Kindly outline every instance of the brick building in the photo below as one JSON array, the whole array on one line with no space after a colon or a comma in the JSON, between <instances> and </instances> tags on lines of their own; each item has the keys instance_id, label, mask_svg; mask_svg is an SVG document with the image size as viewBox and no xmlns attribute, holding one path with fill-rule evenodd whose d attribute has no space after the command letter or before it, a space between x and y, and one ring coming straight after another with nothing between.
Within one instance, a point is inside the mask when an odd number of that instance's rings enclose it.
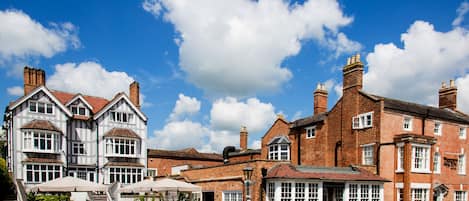
<instances>
[{"instance_id":1,"label":"brick building","mask_svg":"<svg viewBox=\"0 0 469 201\"><path fill-rule=\"evenodd\" d=\"M147 153L148 175L153 177L160 176L172 176L179 175L181 170L186 170L192 168L197 168L209 166L213 166L223 164L223 159L222 155L213 153L200 153L193 148L188 148L181 150L172 150L148 149Z\"/></svg>"},{"instance_id":2,"label":"brick building","mask_svg":"<svg viewBox=\"0 0 469 201\"><path fill-rule=\"evenodd\" d=\"M327 92L323 84L319 84L314 93L314 115L290 122L281 118L277 119L262 140L262 158L266 159L290 161L292 164L334 167L343 167L351 165L363 168L391 181L384 184L384 200L466 200L469 189L469 179L467 175L467 151L469 147L466 131L469 124L469 116L457 110L457 89L452 80L447 86L444 82L439 90L439 107L433 107L384 97L368 93L362 90L363 67L358 54L348 59L347 63L343 69L343 95L328 112L327 107Z\"/></svg>"},{"instance_id":3,"label":"brick building","mask_svg":"<svg viewBox=\"0 0 469 201\"><path fill-rule=\"evenodd\" d=\"M28 188L32 185L45 182L68 175L94 182L108 184L118 181L125 184L138 182L143 179L146 171L146 156L147 118L140 109L139 96L139 85L136 81L129 85L130 96L120 92L110 100L100 97L91 96L78 93L72 93L54 90L46 87L46 78L44 70L24 67L24 95L7 106L4 117L4 128L6 132L8 143L8 167L14 178L22 182Z\"/></svg>"}]
</instances>

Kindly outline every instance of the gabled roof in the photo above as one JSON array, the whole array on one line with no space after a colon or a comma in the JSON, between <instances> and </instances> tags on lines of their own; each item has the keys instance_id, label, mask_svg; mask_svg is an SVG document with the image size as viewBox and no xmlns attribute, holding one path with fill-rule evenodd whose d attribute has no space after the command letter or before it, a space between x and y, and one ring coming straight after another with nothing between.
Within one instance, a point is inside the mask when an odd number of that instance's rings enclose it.
<instances>
[{"instance_id":1,"label":"gabled roof","mask_svg":"<svg viewBox=\"0 0 469 201\"><path fill-rule=\"evenodd\" d=\"M289 144L291 143L287 136L276 136L278 137L274 137L268 144L268 145L277 144Z\"/></svg>"},{"instance_id":2,"label":"gabled roof","mask_svg":"<svg viewBox=\"0 0 469 201\"><path fill-rule=\"evenodd\" d=\"M219 161L223 161L223 159L222 155L214 153L200 153L195 150L196 149L190 148L189 149L177 150L166 150L152 149L148 149L147 156L148 154L148 158L160 158L181 159L191 159L200 160Z\"/></svg>"},{"instance_id":3,"label":"gabled roof","mask_svg":"<svg viewBox=\"0 0 469 201\"><path fill-rule=\"evenodd\" d=\"M354 167L324 167L302 166L294 166L290 164L280 164L271 168L268 172L266 176L267 179L316 179L320 180L351 181L372 181L385 182L390 181L379 176L372 174L372 173L362 169Z\"/></svg>"},{"instance_id":4,"label":"gabled roof","mask_svg":"<svg viewBox=\"0 0 469 201\"><path fill-rule=\"evenodd\" d=\"M10 104L9 109L12 110L20 105L24 102L31 98L34 95L41 91L47 95L48 97L52 99L54 103L58 105L62 110L66 114L70 117L72 116L72 113L65 107L63 102L62 102L48 89L44 86L40 86L36 88L33 91L28 94L21 97L16 101Z\"/></svg>"},{"instance_id":5,"label":"gabled roof","mask_svg":"<svg viewBox=\"0 0 469 201\"><path fill-rule=\"evenodd\" d=\"M44 120L32 120L21 127L21 129L32 129L43 130L59 132L63 132L52 123L50 121Z\"/></svg>"},{"instance_id":6,"label":"gabled roof","mask_svg":"<svg viewBox=\"0 0 469 201\"><path fill-rule=\"evenodd\" d=\"M57 99L65 105L74 101L75 98L82 97L86 102L86 103L90 105L93 113L94 114L100 111L105 105L109 103L109 100L106 99L101 97L91 96L78 94L74 94L55 90L51 90L52 94L57 97Z\"/></svg>"},{"instance_id":7,"label":"gabled roof","mask_svg":"<svg viewBox=\"0 0 469 201\"><path fill-rule=\"evenodd\" d=\"M116 95L116 96L102 108L99 112L94 115L93 119L95 120L97 119L107 111L114 105L120 101L120 100L124 99L139 116L145 121L147 121L147 117L140 111L140 109L135 106L130 100L125 93L121 92L117 94Z\"/></svg>"},{"instance_id":8,"label":"gabled roof","mask_svg":"<svg viewBox=\"0 0 469 201\"><path fill-rule=\"evenodd\" d=\"M384 103L384 109L395 112L408 114L413 116L424 117L428 118L445 120L465 124L469 124L469 116L460 112L449 109L441 109L436 107L414 103L395 99L379 96L371 94L361 91L361 93L365 95L376 99L377 100L382 100Z\"/></svg>"},{"instance_id":9,"label":"gabled roof","mask_svg":"<svg viewBox=\"0 0 469 201\"><path fill-rule=\"evenodd\" d=\"M325 112L323 113L322 113L295 120L296 121L291 122L291 128L301 127L311 125L316 123L321 122L325 120L328 114L329 113Z\"/></svg>"},{"instance_id":10,"label":"gabled roof","mask_svg":"<svg viewBox=\"0 0 469 201\"><path fill-rule=\"evenodd\" d=\"M65 104L64 105L68 107L69 105L79 99L82 102L88 107L88 109L92 110L93 108L83 96L82 94L76 94L75 97L70 100Z\"/></svg>"},{"instance_id":11,"label":"gabled roof","mask_svg":"<svg viewBox=\"0 0 469 201\"><path fill-rule=\"evenodd\" d=\"M113 128L104 134L104 137L119 137L132 138L136 138L140 139L140 136L139 136L133 131L129 129L121 128Z\"/></svg>"}]
</instances>

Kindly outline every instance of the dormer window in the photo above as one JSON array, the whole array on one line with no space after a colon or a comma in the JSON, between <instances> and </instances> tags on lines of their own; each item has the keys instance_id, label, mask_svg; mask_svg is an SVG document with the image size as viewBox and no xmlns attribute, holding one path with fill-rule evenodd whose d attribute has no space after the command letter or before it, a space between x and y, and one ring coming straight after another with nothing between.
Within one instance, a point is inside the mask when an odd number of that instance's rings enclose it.
<instances>
[{"instance_id":1,"label":"dormer window","mask_svg":"<svg viewBox=\"0 0 469 201\"><path fill-rule=\"evenodd\" d=\"M286 136L280 136L273 138L269 144L268 145L269 148L268 159L273 160L290 160L290 142Z\"/></svg>"},{"instance_id":2,"label":"dormer window","mask_svg":"<svg viewBox=\"0 0 469 201\"><path fill-rule=\"evenodd\" d=\"M49 103L40 102L36 101L29 101L29 111L35 113L49 114L53 114L53 104Z\"/></svg>"},{"instance_id":3,"label":"dormer window","mask_svg":"<svg viewBox=\"0 0 469 201\"><path fill-rule=\"evenodd\" d=\"M111 121L122 123L133 123L133 121L134 115L131 113L120 112L116 111L112 111L110 115Z\"/></svg>"},{"instance_id":4,"label":"dormer window","mask_svg":"<svg viewBox=\"0 0 469 201\"><path fill-rule=\"evenodd\" d=\"M86 107L78 106L71 106L71 108L72 114L77 115L81 115L85 116L87 115L86 112L87 111Z\"/></svg>"}]
</instances>

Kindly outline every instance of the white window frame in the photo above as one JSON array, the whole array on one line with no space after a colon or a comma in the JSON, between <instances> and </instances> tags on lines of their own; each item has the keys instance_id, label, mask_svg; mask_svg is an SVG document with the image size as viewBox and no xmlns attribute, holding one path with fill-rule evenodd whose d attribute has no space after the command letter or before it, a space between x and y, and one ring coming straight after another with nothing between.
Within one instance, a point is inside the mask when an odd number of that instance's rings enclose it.
<instances>
[{"instance_id":1,"label":"white window frame","mask_svg":"<svg viewBox=\"0 0 469 201\"><path fill-rule=\"evenodd\" d=\"M56 179L62 177L62 166L58 164L52 164L46 163L48 164L42 163L25 163L23 169L24 167L24 182L28 184L41 183ZM28 180L28 172L31 172L31 181ZM45 174L45 180L42 179L43 174ZM43 166L45 166L45 170L41 170ZM52 174L52 179L49 178L50 174ZM27 167L31 165L31 169ZM53 167L50 170L49 167ZM37 180L35 179L36 177L37 175ZM37 169L34 167L38 167ZM58 167L58 171L57 169L56 167ZM58 173L58 178L57 176Z\"/></svg>"},{"instance_id":2,"label":"white window frame","mask_svg":"<svg viewBox=\"0 0 469 201\"><path fill-rule=\"evenodd\" d=\"M380 201L384 199L383 185L378 183L365 183L361 182L359 183L347 183L344 191L345 195L343 200L354 201L368 200L373 201Z\"/></svg>"},{"instance_id":3,"label":"white window frame","mask_svg":"<svg viewBox=\"0 0 469 201\"><path fill-rule=\"evenodd\" d=\"M460 126L459 129L459 139L466 139L467 133L467 127L463 126Z\"/></svg>"},{"instance_id":4,"label":"white window frame","mask_svg":"<svg viewBox=\"0 0 469 201\"><path fill-rule=\"evenodd\" d=\"M466 201L468 200L467 193L466 191L459 190L455 190L454 193L454 201ZM461 195L458 195L459 194Z\"/></svg>"},{"instance_id":5,"label":"white window frame","mask_svg":"<svg viewBox=\"0 0 469 201\"><path fill-rule=\"evenodd\" d=\"M23 144L23 151L26 152L30 152L51 153L59 153L61 150L61 136L59 133L55 132L46 131L40 130L25 130L21 133L23 133L23 139L22 137ZM44 143L44 149L41 148L41 145L43 141ZM50 142L50 149L46 148L48 147L48 142ZM37 146L35 145L37 140Z\"/></svg>"},{"instance_id":6,"label":"white window frame","mask_svg":"<svg viewBox=\"0 0 469 201\"><path fill-rule=\"evenodd\" d=\"M429 196L430 193L428 188L411 188L411 201L430 201ZM418 192L416 191L421 191L422 197L422 199L420 200L416 200L416 196Z\"/></svg>"},{"instance_id":7,"label":"white window frame","mask_svg":"<svg viewBox=\"0 0 469 201\"><path fill-rule=\"evenodd\" d=\"M110 119L112 122L119 123L130 124L134 124L135 120L135 115L132 113L120 111L111 111L110 114Z\"/></svg>"},{"instance_id":8,"label":"white window frame","mask_svg":"<svg viewBox=\"0 0 469 201\"><path fill-rule=\"evenodd\" d=\"M361 145L362 151L362 165L374 165L374 143L371 144Z\"/></svg>"},{"instance_id":9,"label":"white window frame","mask_svg":"<svg viewBox=\"0 0 469 201\"><path fill-rule=\"evenodd\" d=\"M243 201L243 194L241 190L231 190L229 191L223 191L222 194L222 201Z\"/></svg>"},{"instance_id":10,"label":"white window frame","mask_svg":"<svg viewBox=\"0 0 469 201\"><path fill-rule=\"evenodd\" d=\"M50 103L48 103L40 101L39 101L32 100L28 101L28 111L31 113L44 114L49 115L53 115L54 113L54 104ZM43 104L44 110L43 112L39 112L39 104ZM32 110L30 109L32 109L32 104L36 105L33 107L36 109ZM52 109L51 110L51 112L48 112L48 108Z\"/></svg>"},{"instance_id":11,"label":"white window frame","mask_svg":"<svg viewBox=\"0 0 469 201\"><path fill-rule=\"evenodd\" d=\"M397 167L396 172L404 172L404 143L400 143L396 145L397 151Z\"/></svg>"},{"instance_id":12,"label":"white window frame","mask_svg":"<svg viewBox=\"0 0 469 201\"><path fill-rule=\"evenodd\" d=\"M404 116L403 123L403 130L408 131L412 131L413 129L413 117L409 116Z\"/></svg>"},{"instance_id":13,"label":"white window frame","mask_svg":"<svg viewBox=\"0 0 469 201\"><path fill-rule=\"evenodd\" d=\"M435 121L434 124L434 135L441 136L442 134L442 130L443 126L442 122L438 121Z\"/></svg>"},{"instance_id":14,"label":"white window frame","mask_svg":"<svg viewBox=\"0 0 469 201\"><path fill-rule=\"evenodd\" d=\"M86 155L86 154L85 150L86 152L85 144L80 142L72 142L72 154L75 155ZM75 150L76 149L78 150Z\"/></svg>"},{"instance_id":15,"label":"white window frame","mask_svg":"<svg viewBox=\"0 0 469 201\"><path fill-rule=\"evenodd\" d=\"M458 174L461 175L465 175L466 173L466 158L465 154L460 154L458 157Z\"/></svg>"},{"instance_id":16,"label":"white window frame","mask_svg":"<svg viewBox=\"0 0 469 201\"><path fill-rule=\"evenodd\" d=\"M109 167L108 170L108 175L107 173L108 179L106 180L110 183L113 183L117 181L118 181L123 184L128 184L135 183L143 180L143 172L144 172L143 168L123 167ZM135 177L135 182L133 182L134 180L134 175Z\"/></svg>"},{"instance_id":17,"label":"white window frame","mask_svg":"<svg viewBox=\"0 0 469 201\"><path fill-rule=\"evenodd\" d=\"M411 170L412 172L421 173L431 173L430 170L430 145L418 144L412 144L412 166ZM422 167L416 167L416 156L417 152L415 152L420 150L424 151L423 152L421 164Z\"/></svg>"},{"instance_id":18,"label":"white window frame","mask_svg":"<svg viewBox=\"0 0 469 201\"><path fill-rule=\"evenodd\" d=\"M137 157L140 155L138 149L139 145L139 141L135 139L131 138L106 138L105 143L106 141L106 151L105 149L106 156L125 157ZM128 147L129 152L128 154L126 153L127 147ZM122 146L120 145L124 145L123 150L121 150ZM132 152L133 149L133 154Z\"/></svg>"},{"instance_id":19,"label":"white window frame","mask_svg":"<svg viewBox=\"0 0 469 201\"><path fill-rule=\"evenodd\" d=\"M271 160L290 160L290 144L283 143L281 144L273 144L268 146L269 148L268 159ZM282 154L286 154L287 158L286 159L282 159ZM282 146L287 146L287 150L282 150Z\"/></svg>"},{"instance_id":20,"label":"white window frame","mask_svg":"<svg viewBox=\"0 0 469 201\"><path fill-rule=\"evenodd\" d=\"M305 128L306 132L306 139L315 138L316 138L316 126L310 126L312 127L307 127Z\"/></svg>"},{"instance_id":21,"label":"white window frame","mask_svg":"<svg viewBox=\"0 0 469 201\"><path fill-rule=\"evenodd\" d=\"M397 199L395 200L399 201L403 201L404 200L403 195L404 195L403 190L405 189L401 188L396 188L396 190L397 196L396 194ZM402 198L401 196L402 194Z\"/></svg>"},{"instance_id":22,"label":"white window frame","mask_svg":"<svg viewBox=\"0 0 469 201\"><path fill-rule=\"evenodd\" d=\"M369 128L373 127L373 111L371 112L369 112L357 115L357 116L352 117L352 128L355 129L360 129Z\"/></svg>"},{"instance_id":23,"label":"white window frame","mask_svg":"<svg viewBox=\"0 0 469 201\"><path fill-rule=\"evenodd\" d=\"M440 174L441 172L441 154L439 152L435 152L434 154L433 161L433 173L436 174Z\"/></svg>"}]
</instances>

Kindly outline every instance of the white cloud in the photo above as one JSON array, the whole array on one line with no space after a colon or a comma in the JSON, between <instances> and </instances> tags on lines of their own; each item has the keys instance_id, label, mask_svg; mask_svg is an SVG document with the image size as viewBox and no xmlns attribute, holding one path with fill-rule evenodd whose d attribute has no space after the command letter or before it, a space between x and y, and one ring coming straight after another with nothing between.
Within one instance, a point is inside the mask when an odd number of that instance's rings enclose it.
<instances>
[{"instance_id":1,"label":"white cloud","mask_svg":"<svg viewBox=\"0 0 469 201\"><path fill-rule=\"evenodd\" d=\"M169 149L178 149L192 147L204 152L219 152L226 146L230 145L235 146L239 146L239 130L242 125L247 126L250 139L258 139L275 120L274 107L269 103L264 103L255 98L251 98L244 101L240 101L235 98L229 97L216 100L212 105L209 120L210 124L206 124L186 119L182 120L184 115L188 114L193 115L200 111L200 102L194 97L189 97L179 93L179 98L176 102L175 106L166 124L162 129L154 131L153 135L148 142L150 147Z\"/></svg>"},{"instance_id":2,"label":"white cloud","mask_svg":"<svg viewBox=\"0 0 469 201\"><path fill-rule=\"evenodd\" d=\"M52 89L97 96L104 97L110 99L114 97L119 92L128 92L129 88L129 85L134 79L124 72L112 71L113 72L107 71L104 67L97 63L93 62L83 62L78 64L72 63L59 64L55 66L55 71L46 82L48 87Z\"/></svg>"},{"instance_id":3,"label":"white cloud","mask_svg":"<svg viewBox=\"0 0 469 201\"><path fill-rule=\"evenodd\" d=\"M393 43L387 44L378 44L374 46L374 51L367 55L366 60L368 64L368 71L364 76L364 88L368 91L386 96L394 97L427 104L437 105L438 90L442 81L448 82L449 79L466 76L469 69L469 31L463 28L457 27L447 32L440 32L435 30L433 25L427 22L419 21L415 21L407 31L401 35L401 40L403 44L402 49ZM465 91L469 85L460 85L460 91ZM468 107L460 104L465 111L469 111Z\"/></svg>"},{"instance_id":4,"label":"white cloud","mask_svg":"<svg viewBox=\"0 0 469 201\"><path fill-rule=\"evenodd\" d=\"M239 101L235 98L231 97L227 97L225 98L216 100L213 104L210 114L211 116L211 124L213 128L217 129L226 130L239 131L241 126L246 126L250 132L259 132L263 130L267 127L275 120L276 116L273 105L269 103L264 103L259 100L255 98L248 98L245 102Z\"/></svg>"},{"instance_id":5,"label":"white cloud","mask_svg":"<svg viewBox=\"0 0 469 201\"><path fill-rule=\"evenodd\" d=\"M15 86L7 88L7 91L9 95L18 96L22 96L24 93L23 87L19 86Z\"/></svg>"},{"instance_id":6,"label":"white cloud","mask_svg":"<svg viewBox=\"0 0 469 201\"><path fill-rule=\"evenodd\" d=\"M466 76L460 77L455 81L458 88L457 101L458 107L467 113L469 113L469 74L464 75Z\"/></svg>"},{"instance_id":7,"label":"white cloud","mask_svg":"<svg viewBox=\"0 0 469 201\"><path fill-rule=\"evenodd\" d=\"M144 0L146 1L142 2L142 8L146 11L156 16L159 16L162 9L161 3L156 0Z\"/></svg>"},{"instance_id":8,"label":"white cloud","mask_svg":"<svg viewBox=\"0 0 469 201\"><path fill-rule=\"evenodd\" d=\"M466 2L462 2L456 11L457 11L457 17L453 20L452 25L455 26L460 26L460 25L464 19L465 14L469 11L469 3L465 1Z\"/></svg>"},{"instance_id":9,"label":"white cloud","mask_svg":"<svg viewBox=\"0 0 469 201\"><path fill-rule=\"evenodd\" d=\"M344 33L337 33L337 38L329 39L327 41L327 45L331 47L330 48L335 50L335 58L336 58L343 54L350 54L355 53L362 49L362 45L359 43L355 41L350 40Z\"/></svg>"},{"instance_id":10,"label":"white cloud","mask_svg":"<svg viewBox=\"0 0 469 201\"><path fill-rule=\"evenodd\" d=\"M201 105L200 101L196 100L198 98L185 96L184 94L179 94L179 98L177 101L172 113L170 115L169 120L173 121L178 120L188 115L192 115L198 113L200 109Z\"/></svg>"},{"instance_id":11,"label":"white cloud","mask_svg":"<svg viewBox=\"0 0 469 201\"><path fill-rule=\"evenodd\" d=\"M352 18L344 16L338 2L329 0L321 0L307 1L301 4L280 0L262 0L258 1L240 0L213 1L209 0L196 1L188 0L145 0L142 5L148 8L156 7L159 12L155 12L150 9L145 9L156 16L163 15L165 19L174 25L178 35L180 59L179 64L190 82L210 93L234 96L243 96L250 95L263 91L276 91L293 76L291 71L281 64L284 59L298 54L304 41L312 39L330 48L338 54L355 50L359 44L350 40L342 33L337 32L340 28L351 23ZM161 12L160 6L166 11Z\"/></svg>"},{"instance_id":12,"label":"white cloud","mask_svg":"<svg viewBox=\"0 0 469 201\"><path fill-rule=\"evenodd\" d=\"M261 145L262 141L260 140L254 140L251 144L250 148L255 149L260 149L261 147Z\"/></svg>"},{"instance_id":13,"label":"white cloud","mask_svg":"<svg viewBox=\"0 0 469 201\"><path fill-rule=\"evenodd\" d=\"M180 149L184 148L193 147L200 149L204 145L209 133L209 130L205 127L198 123L186 120L182 121L171 122L167 123L162 130L154 131L154 137L149 139L149 143L150 147L161 149Z\"/></svg>"},{"instance_id":14,"label":"white cloud","mask_svg":"<svg viewBox=\"0 0 469 201\"><path fill-rule=\"evenodd\" d=\"M23 66L12 64L10 62L23 62L26 60L36 57L44 57L49 58L60 52L64 51L70 47L76 48L80 46L80 42L77 35L77 30L75 26L68 22L62 24L50 23L50 27L46 28L41 24L32 19L26 14L21 11L15 10L0 11L0 65L11 66ZM17 67L13 67L9 69L9 74L21 75L21 68Z\"/></svg>"}]
</instances>

